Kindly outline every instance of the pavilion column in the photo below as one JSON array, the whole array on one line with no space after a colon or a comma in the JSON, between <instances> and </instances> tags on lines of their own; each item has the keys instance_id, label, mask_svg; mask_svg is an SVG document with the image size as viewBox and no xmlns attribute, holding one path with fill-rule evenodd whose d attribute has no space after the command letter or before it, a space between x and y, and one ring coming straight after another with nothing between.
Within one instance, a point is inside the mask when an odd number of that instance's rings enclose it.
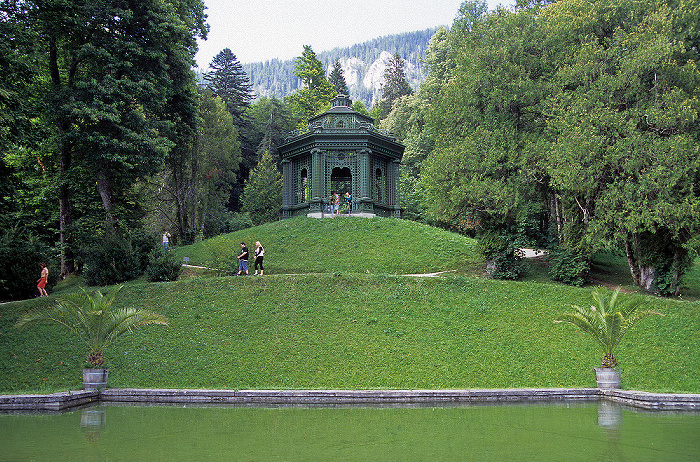
<instances>
[{"instance_id":1,"label":"pavilion column","mask_svg":"<svg viewBox=\"0 0 700 462\"><path fill-rule=\"evenodd\" d=\"M399 186L400 164L400 160L396 159L391 161L389 165L390 173L389 185L390 189L389 195L390 201L389 205L393 207L393 216L400 219L400 213L401 209L400 204L400 190Z\"/></svg>"},{"instance_id":2,"label":"pavilion column","mask_svg":"<svg viewBox=\"0 0 700 462\"><path fill-rule=\"evenodd\" d=\"M292 216L291 211L291 200L294 195L292 188L292 182L291 163L289 159L284 159L281 163L282 168L283 184L282 204L281 211L281 219L289 218Z\"/></svg>"},{"instance_id":3,"label":"pavilion column","mask_svg":"<svg viewBox=\"0 0 700 462\"><path fill-rule=\"evenodd\" d=\"M311 169L312 183L311 199L309 202L309 216L314 216L318 215L322 216L323 210L324 187L325 183L324 179L325 169L325 154L321 149L315 148L310 151L312 163Z\"/></svg>"},{"instance_id":4,"label":"pavilion column","mask_svg":"<svg viewBox=\"0 0 700 462\"><path fill-rule=\"evenodd\" d=\"M360 213L374 214L374 211L371 185L372 187L372 180L371 163L370 159L371 155L371 150L367 149L361 149L357 155L357 165L359 192L359 198L357 211Z\"/></svg>"}]
</instances>

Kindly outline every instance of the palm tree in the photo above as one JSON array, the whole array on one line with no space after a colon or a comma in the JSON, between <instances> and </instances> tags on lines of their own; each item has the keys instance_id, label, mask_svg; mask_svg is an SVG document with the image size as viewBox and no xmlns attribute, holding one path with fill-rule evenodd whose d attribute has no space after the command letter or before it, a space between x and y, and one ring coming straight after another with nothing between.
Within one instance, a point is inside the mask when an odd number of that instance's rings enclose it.
<instances>
[{"instance_id":1,"label":"palm tree","mask_svg":"<svg viewBox=\"0 0 700 462\"><path fill-rule=\"evenodd\" d=\"M104 349L119 337L137 327L149 324L160 324L167 325L167 319L156 313L146 310L131 308L114 308L113 303L117 294L123 286L119 286L106 295L97 290L93 295L81 287L81 292L72 293L59 300L57 306L24 314L14 327L21 329L38 323L55 323L64 326L77 335L89 348L87 361L93 368L100 368L104 363Z\"/></svg>"},{"instance_id":2,"label":"palm tree","mask_svg":"<svg viewBox=\"0 0 700 462\"><path fill-rule=\"evenodd\" d=\"M620 287L611 296L607 290L601 289L594 290L592 295L598 306L591 306L590 309L572 305L574 312L561 314L555 318L555 322L568 322L578 327L583 331L591 335L598 344L602 347L604 354L602 361L602 368L612 368L617 367L617 361L612 350L618 345L625 334L633 325L648 315L664 315L661 313L650 310L640 310L643 301L636 297L624 300L618 299Z\"/></svg>"}]
</instances>

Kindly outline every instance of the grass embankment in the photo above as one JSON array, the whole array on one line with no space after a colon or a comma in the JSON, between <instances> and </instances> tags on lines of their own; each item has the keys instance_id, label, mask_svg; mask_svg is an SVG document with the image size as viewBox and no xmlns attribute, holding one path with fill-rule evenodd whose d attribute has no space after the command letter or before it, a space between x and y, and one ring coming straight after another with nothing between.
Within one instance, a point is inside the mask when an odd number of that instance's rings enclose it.
<instances>
[{"instance_id":1,"label":"grass embankment","mask_svg":"<svg viewBox=\"0 0 700 462\"><path fill-rule=\"evenodd\" d=\"M301 220L266 225L227 236L231 254L238 254L238 242L260 240L266 245L270 275L259 277L203 277L158 284L136 283L125 286L119 304L156 310L170 319L170 326L150 326L126 336L106 352L110 359L110 387L127 387L263 389L274 388L450 388L581 387L595 386L591 369L599 364L601 354L593 343L572 326L553 324L554 317L574 304L590 304L590 289L534 282L506 282L481 279L470 273L475 262L472 240L413 223L394 220ZM618 351L625 388L653 391L700 392L700 303L647 298L665 317L646 318L626 337ZM75 346L74 339L51 325L19 333L11 327L23 310L47 302L46 298L0 306L0 392L54 391L79 388L84 349ZM435 278L417 278L393 275L379 267L392 268L395 273L415 273L457 268L461 274ZM208 256L201 246L186 249L192 261L206 264ZM304 261L312 262L306 271L329 269L323 274L279 274L304 272Z\"/></svg>"}]
</instances>

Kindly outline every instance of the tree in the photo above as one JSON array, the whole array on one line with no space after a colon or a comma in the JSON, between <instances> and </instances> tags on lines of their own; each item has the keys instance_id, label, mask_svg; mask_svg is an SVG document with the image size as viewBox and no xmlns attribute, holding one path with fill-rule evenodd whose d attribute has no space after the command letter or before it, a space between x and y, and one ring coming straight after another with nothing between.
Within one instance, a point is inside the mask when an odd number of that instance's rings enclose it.
<instances>
[{"instance_id":1,"label":"tree","mask_svg":"<svg viewBox=\"0 0 700 462\"><path fill-rule=\"evenodd\" d=\"M336 60L334 64L329 77L329 81L333 86L338 94L349 95L349 90L344 76L344 72L342 68L339 60Z\"/></svg>"},{"instance_id":2,"label":"tree","mask_svg":"<svg viewBox=\"0 0 700 462\"><path fill-rule=\"evenodd\" d=\"M690 267L692 254L699 248L700 217L695 211L700 205L699 129L696 121L700 113L696 86L700 79L696 52L688 53L687 41L694 33L683 26L696 11L676 10L664 3L652 4L625 2L611 7L605 2L574 2L563 0L548 7L543 13L553 41L568 44L571 53L557 72L556 86L546 104L550 138L543 163L560 198L558 208L565 237L583 248L598 250L609 247L622 248L627 256L631 275L636 284L645 290L666 295L679 295L683 274ZM586 16L574 20L584 10Z\"/></svg>"},{"instance_id":3,"label":"tree","mask_svg":"<svg viewBox=\"0 0 700 462\"><path fill-rule=\"evenodd\" d=\"M180 151L182 155L177 164L169 163L164 171L152 177L147 195L155 198L148 202L151 208L150 213L155 224L152 228L159 231L164 227L177 229L176 234L186 242L192 241L196 235L208 234L205 228L208 219L225 211L241 160L240 141L232 116L227 110L224 102L206 89L199 92L197 116L197 133L195 141L190 149Z\"/></svg>"},{"instance_id":4,"label":"tree","mask_svg":"<svg viewBox=\"0 0 700 462\"><path fill-rule=\"evenodd\" d=\"M282 187L282 180L281 175L270 153L266 151L258 164L251 172L249 178L246 182L242 201L243 211L249 212L255 225L278 220L280 215Z\"/></svg>"},{"instance_id":5,"label":"tree","mask_svg":"<svg viewBox=\"0 0 700 462\"><path fill-rule=\"evenodd\" d=\"M429 217L448 226L467 226L476 234L492 275L501 278L517 278L521 272L517 248L528 245L543 245L546 237L547 226L543 216L546 212L547 184L537 163L538 143L544 128L539 104L545 94L545 78L548 71L536 57L543 54L541 30L535 14L529 10L513 13L501 10L487 16L484 2L470 2L462 5L459 16L446 38L447 51L436 42L436 53L430 67L432 74L431 84L439 85L439 89L427 87L427 122L435 148L421 165L421 183L427 197Z\"/></svg>"},{"instance_id":6,"label":"tree","mask_svg":"<svg viewBox=\"0 0 700 462\"><path fill-rule=\"evenodd\" d=\"M246 109L249 107L254 97L252 90L252 85L242 66L234 54L229 48L225 48L215 56L209 66L213 70L204 74L204 79L207 83L207 87L214 95L219 97L225 102L227 110L233 115L235 123L240 132L245 124L244 117Z\"/></svg>"},{"instance_id":7,"label":"tree","mask_svg":"<svg viewBox=\"0 0 700 462\"><path fill-rule=\"evenodd\" d=\"M196 179L195 226L201 234L205 232L205 225L208 216L224 209L230 197L231 188L235 180L241 157L241 153L238 132L234 123L234 119L226 109L224 102L218 97L214 98L206 91L200 94L199 114L202 122L197 141L197 157L193 164Z\"/></svg>"},{"instance_id":8,"label":"tree","mask_svg":"<svg viewBox=\"0 0 700 462\"><path fill-rule=\"evenodd\" d=\"M407 80L404 67L405 63L399 54L395 53L390 60L384 74L384 82L382 86L382 99L387 101L391 107L397 99L401 97L413 94L413 90Z\"/></svg>"},{"instance_id":9,"label":"tree","mask_svg":"<svg viewBox=\"0 0 700 462\"><path fill-rule=\"evenodd\" d=\"M196 100L191 99L194 77L191 68L196 47L196 36L206 37L202 0L138 1L112 1L94 2L81 0L68 3L58 0L36 1L30 18L38 34L37 47L45 53L47 65L45 69L47 84L39 98L44 102L44 116L54 127L52 144L58 168L59 207L62 251L62 276L73 270L71 231L73 227L72 186L78 178L90 178L98 193L104 209L106 230L113 231L119 226L125 195L136 179L155 172L162 167L164 157L175 146L188 144L179 132L184 128L185 138L192 133Z\"/></svg>"},{"instance_id":10,"label":"tree","mask_svg":"<svg viewBox=\"0 0 700 462\"><path fill-rule=\"evenodd\" d=\"M329 106L331 99L336 95L336 91L326 77L322 64L309 45L305 45L302 55L295 60L295 75L301 80L303 88L290 95L287 99L298 117L302 129L306 123L306 119L320 113Z\"/></svg>"},{"instance_id":11,"label":"tree","mask_svg":"<svg viewBox=\"0 0 700 462\"><path fill-rule=\"evenodd\" d=\"M261 97L247 110L247 116L250 121L250 131L247 136L256 147L256 158L261 158L265 151L269 151L276 163L280 162L278 150L278 146L284 143L285 139L288 135L295 127L295 122L289 106L282 101L276 98Z\"/></svg>"}]
</instances>

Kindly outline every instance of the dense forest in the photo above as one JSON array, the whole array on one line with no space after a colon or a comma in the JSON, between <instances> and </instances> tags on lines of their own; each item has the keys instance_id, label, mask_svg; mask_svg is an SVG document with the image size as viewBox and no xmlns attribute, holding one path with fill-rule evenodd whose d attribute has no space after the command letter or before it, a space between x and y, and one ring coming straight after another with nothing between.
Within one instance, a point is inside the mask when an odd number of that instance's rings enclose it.
<instances>
[{"instance_id":1,"label":"dense forest","mask_svg":"<svg viewBox=\"0 0 700 462\"><path fill-rule=\"evenodd\" d=\"M197 39L208 34L201 0L124 1L0 0L0 228L0 300L35 295L40 262L48 264L50 285L63 278L80 277L88 284L106 285L147 275L150 280L177 278L177 264L158 242L166 231L178 245L278 219L282 195L278 148L291 130L306 130L308 118L323 112L337 93L356 94L353 109L373 117L377 126L393 131L405 146L400 182L403 217L477 237L490 277L517 279L523 270L520 247L548 249L551 279L575 285L585 282L593 253L604 251L625 255L634 281L643 290L666 296L679 295L685 273L700 249L700 69L700 0L660 0L652 3L633 0L521 0L512 8L488 12L484 1L464 1L450 27L379 39L355 47L316 54L309 45L300 45L300 56L290 63L261 63L276 68L267 96L257 90L261 73L238 62L233 49L222 49L198 79L193 66ZM372 84L362 91L358 83L369 78Z\"/></svg>"}]
</instances>

